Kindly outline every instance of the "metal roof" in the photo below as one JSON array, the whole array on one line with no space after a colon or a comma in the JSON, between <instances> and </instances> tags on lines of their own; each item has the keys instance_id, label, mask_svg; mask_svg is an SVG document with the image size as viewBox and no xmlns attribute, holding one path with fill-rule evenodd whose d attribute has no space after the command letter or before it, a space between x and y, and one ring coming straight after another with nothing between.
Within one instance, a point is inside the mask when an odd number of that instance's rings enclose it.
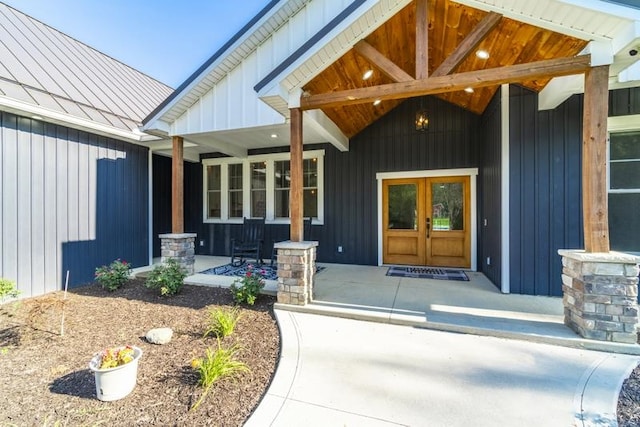
<instances>
[{"instance_id":1,"label":"metal roof","mask_svg":"<svg viewBox=\"0 0 640 427\"><path fill-rule=\"evenodd\" d=\"M0 104L9 102L13 105L35 106L58 117L69 117L70 121L85 120L95 122L110 128L131 132L139 126L144 118L172 92L172 88L116 60L5 4L0 2Z\"/></svg>"}]
</instances>

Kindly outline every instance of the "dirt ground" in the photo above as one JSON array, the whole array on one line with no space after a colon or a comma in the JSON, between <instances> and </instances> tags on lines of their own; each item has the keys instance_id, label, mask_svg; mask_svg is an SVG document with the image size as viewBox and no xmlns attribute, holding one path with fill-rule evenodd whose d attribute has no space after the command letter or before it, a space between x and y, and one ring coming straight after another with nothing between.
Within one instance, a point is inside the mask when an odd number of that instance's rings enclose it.
<instances>
[{"instance_id":1,"label":"dirt ground","mask_svg":"<svg viewBox=\"0 0 640 427\"><path fill-rule=\"evenodd\" d=\"M231 295L227 289L192 286L186 285L180 294L172 297L160 297L155 290L144 288L142 280L132 280L123 288L111 293L94 284L69 291L65 301L62 292L0 305L0 407L0 426L91 426L98 425L121 426L147 425L232 426L242 425L260 401L275 371L279 356L280 336L273 314L274 298L262 295L253 307L242 306L242 316L234 334L224 339L223 346L239 343L242 349L239 357L252 371L235 380L225 380L215 385L196 410L189 410L201 395L202 388L197 385L198 374L191 366L192 359L203 357L207 348L217 348L216 337L202 338L207 326L209 309L219 306L233 306ZM144 351L140 361L136 387L130 395L120 401L104 402L97 400L93 373L88 368L89 361L94 354L106 348L125 344L136 345ZM143 338L147 331L157 327L171 327L174 332L172 341L165 345L150 344ZM61 318L64 310L64 335L61 337Z\"/></svg>"}]
</instances>

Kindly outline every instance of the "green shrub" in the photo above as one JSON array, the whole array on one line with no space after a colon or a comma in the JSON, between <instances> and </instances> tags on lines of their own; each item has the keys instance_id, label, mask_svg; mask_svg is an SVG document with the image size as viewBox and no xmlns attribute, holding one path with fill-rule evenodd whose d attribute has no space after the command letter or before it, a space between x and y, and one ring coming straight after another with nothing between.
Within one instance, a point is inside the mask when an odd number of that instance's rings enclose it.
<instances>
[{"instance_id":1,"label":"green shrub","mask_svg":"<svg viewBox=\"0 0 640 427\"><path fill-rule=\"evenodd\" d=\"M212 334L219 338L223 338L232 334L235 328L235 327L241 316L237 308L225 309L217 308L209 311L209 325L203 336L205 337Z\"/></svg>"},{"instance_id":2,"label":"green shrub","mask_svg":"<svg viewBox=\"0 0 640 427\"><path fill-rule=\"evenodd\" d=\"M0 302L3 302L7 298L16 298L20 295L20 291L16 289L16 286L14 282L8 279L0 278Z\"/></svg>"},{"instance_id":3,"label":"green shrub","mask_svg":"<svg viewBox=\"0 0 640 427\"><path fill-rule=\"evenodd\" d=\"M160 290L161 295L174 295L180 292L183 286L185 277L187 276L186 270L174 259L168 259L165 263L157 266L150 273L145 283L147 287Z\"/></svg>"},{"instance_id":4,"label":"green shrub","mask_svg":"<svg viewBox=\"0 0 640 427\"><path fill-rule=\"evenodd\" d=\"M250 305L254 304L257 297L265 284L263 274L265 272L254 269L252 265L249 265L246 274L241 278L235 280L230 287L235 303L246 303Z\"/></svg>"},{"instance_id":5,"label":"green shrub","mask_svg":"<svg viewBox=\"0 0 640 427\"><path fill-rule=\"evenodd\" d=\"M114 291L124 285L128 281L131 269L130 265L125 261L118 259L107 266L102 266L95 269L95 278L102 286L104 288L110 291Z\"/></svg>"},{"instance_id":6,"label":"green shrub","mask_svg":"<svg viewBox=\"0 0 640 427\"><path fill-rule=\"evenodd\" d=\"M196 409L206 396L214 383L219 380L228 377L234 378L244 372L251 372L246 364L236 359L237 356L241 349L237 343L229 348L225 349L221 347L220 340L218 340L218 348L215 352L208 348L204 358L200 359L196 359L192 361L192 367L198 370L199 376L199 383L204 389L202 394L196 403L192 406L191 410Z\"/></svg>"}]
</instances>

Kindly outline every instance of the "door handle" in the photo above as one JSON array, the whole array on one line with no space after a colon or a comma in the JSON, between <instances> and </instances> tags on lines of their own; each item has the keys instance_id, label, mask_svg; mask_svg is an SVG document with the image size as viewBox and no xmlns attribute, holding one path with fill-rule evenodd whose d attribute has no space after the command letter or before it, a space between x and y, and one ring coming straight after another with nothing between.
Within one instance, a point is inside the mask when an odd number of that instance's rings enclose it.
<instances>
[{"instance_id":1,"label":"door handle","mask_svg":"<svg viewBox=\"0 0 640 427\"><path fill-rule=\"evenodd\" d=\"M426 237L428 238L430 237L431 219L427 217L426 220L426 232L427 230Z\"/></svg>"}]
</instances>

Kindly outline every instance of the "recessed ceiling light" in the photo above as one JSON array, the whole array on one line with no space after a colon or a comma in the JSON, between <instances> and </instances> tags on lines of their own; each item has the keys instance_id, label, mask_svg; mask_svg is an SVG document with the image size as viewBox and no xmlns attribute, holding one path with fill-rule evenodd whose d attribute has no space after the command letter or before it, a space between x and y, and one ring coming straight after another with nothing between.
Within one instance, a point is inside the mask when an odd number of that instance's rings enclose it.
<instances>
[{"instance_id":1,"label":"recessed ceiling light","mask_svg":"<svg viewBox=\"0 0 640 427\"><path fill-rule=\"evenodd\" d=\"M468 93L473 93L474 91L474 89L470 87L468 87L463 90Z\"/></svg>"},{"instance_id":2,"label":"recessed ceiling light","mask_svg":"<svg viewBox=\"0 0 640 427\"><path fill-rule=\"evenodd\" d=\"M484 50L479 50L476 52L476 56L481 59L488 59L490 56L488 52Z\"/></svg>"},{"instance_id":3,"label":"recessed ceiling light","mask_svg":"<svg viewBox=\"0 0 640 427\"><path fill-rule=\"evenodd\" d=\"M37 115L32 115L31 118L37 120L42 120L43 118L41 116Z\"/></svg>"},{"instance_id":4,"label":"recessed ceiling light","mask_svg":"<svg viewBox=\"0 0 640 427\"><path fill-rule=\"evenodd\" d=\"M376 106L380 104L381 102L381 100L380 99L376 99L373 103L374 106Z\"/></svg>"},{"instance_id":5,"label":"recessed ceiling light","mask_svg":"<svg viewBox=\"0 0 640 427\"><path fill-rule=\"evenodd\" d=\"M274 133L270 135L272 139L273 138L277 138L278 136L278 135Z\"/></svg>"},{"instance_id":6,"label":"recessed ceiling light","mask_svg":"<svg viewBox=\"0 0 640 427\"><path fill-rule=\"evenodd\" d=\"M374 70L370 69L366 71L365 72L363 75L363 80L366 80L372 77L373 73L373 71Z\"/></svg>"}]
</instances>

